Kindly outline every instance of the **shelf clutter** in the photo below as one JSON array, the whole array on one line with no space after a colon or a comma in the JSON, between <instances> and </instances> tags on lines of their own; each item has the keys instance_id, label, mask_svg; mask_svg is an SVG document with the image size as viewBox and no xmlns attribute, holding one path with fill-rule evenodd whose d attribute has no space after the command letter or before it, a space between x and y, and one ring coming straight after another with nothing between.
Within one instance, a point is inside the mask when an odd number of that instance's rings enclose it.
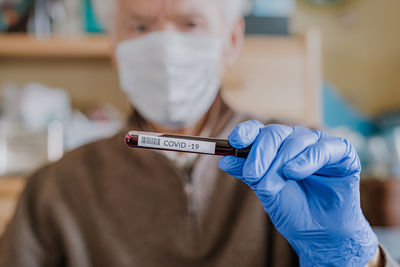
<instances>
[{"instance_id":1,"label":"shelf clutter","mask_svg":"<svg viewBox=\"0 0 400 267\"><path fill-rule=\"evenodd\" d=\"M111 50L111 44L108 37L102 34L94 35L59 36L55 35L51 37L37 37L26 34L0 34L0 89L9 84L14 84L19 87L32 83L42 84L49 87L62 89L68 92L71 96L73 107L79 110L85 110L104 103L114 106L125 116L131 111L124 94L118 89L118 77L110 58Z\"/></svg>"}]
</instances>

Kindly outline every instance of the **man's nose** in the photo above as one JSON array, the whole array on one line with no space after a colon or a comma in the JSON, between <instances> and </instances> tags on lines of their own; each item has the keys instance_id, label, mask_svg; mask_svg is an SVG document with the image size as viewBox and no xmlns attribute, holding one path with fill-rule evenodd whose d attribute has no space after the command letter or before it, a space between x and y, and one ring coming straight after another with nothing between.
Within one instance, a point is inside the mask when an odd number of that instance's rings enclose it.
<instances>
[{"instance_id":1,"label":"man's nose","mask_svg":"<svg viewBox=\"0 0 400 267\"><path fill-rule=\"evenodd\" d=\"M175 24L171 22L165 21L166 22L162 22L158 24L157 31L173 31L177 30L177 28Z\"/></svg>"}]
</instances>

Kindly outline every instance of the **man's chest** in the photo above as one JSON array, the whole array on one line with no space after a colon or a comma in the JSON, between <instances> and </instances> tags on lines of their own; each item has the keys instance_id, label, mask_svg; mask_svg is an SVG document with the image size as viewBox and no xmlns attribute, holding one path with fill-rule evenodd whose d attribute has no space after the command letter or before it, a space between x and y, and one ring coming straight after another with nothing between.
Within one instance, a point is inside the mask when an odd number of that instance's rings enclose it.
<instances>
[{"instance_id":1,"label":"man's chest","mask_svg":"<svg viewBox=\"0 0 400 267\"><path fill-rule=\"evenodd\" d=\"M266 214L253 193L245 186L235 179L218 171L205 170L203 164L210 166L210 162L204 162L193 170L189 191L185 175L175 170L166 168L162 171L136 171L135 177L114 177L116 184L106 186L100 183L97 187L98 192L92 193L100 197L82 204L80 214L77 218L80 230L84 235L82 242L88 244L89 251L87 256L94 266L204 266L264 266L267 247L267 236L268 226Z\"/></svg>"}]
</instances>

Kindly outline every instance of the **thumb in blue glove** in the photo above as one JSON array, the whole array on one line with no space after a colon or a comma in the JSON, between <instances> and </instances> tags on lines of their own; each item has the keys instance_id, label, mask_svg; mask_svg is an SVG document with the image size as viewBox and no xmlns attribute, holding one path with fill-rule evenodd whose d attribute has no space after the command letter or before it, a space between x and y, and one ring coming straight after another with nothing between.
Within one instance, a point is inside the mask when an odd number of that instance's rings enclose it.
<instances>
[{"instance_id":1,"label":"thumb in blue glove","mask_svg":"<svg viewBox=\"0 0 400 267\"><path fill-rule=\"evenodd\" d=\"M223 157L219 163L221 169L243 181L253 189L279 232L288 240L297 253L302 266L363 266L369 262L377 252L378 242L376 236L362 213L360 206L359 184L361 167L357 154L351 144L344 139L330 136L325 133L301 127L291 127L280 125L273 125L265 126L257 121L250 121L239 125L232 132L229 137L230 144L236 148L253 146L247 159L232 157Z\"/></svg>"}]
</instances>

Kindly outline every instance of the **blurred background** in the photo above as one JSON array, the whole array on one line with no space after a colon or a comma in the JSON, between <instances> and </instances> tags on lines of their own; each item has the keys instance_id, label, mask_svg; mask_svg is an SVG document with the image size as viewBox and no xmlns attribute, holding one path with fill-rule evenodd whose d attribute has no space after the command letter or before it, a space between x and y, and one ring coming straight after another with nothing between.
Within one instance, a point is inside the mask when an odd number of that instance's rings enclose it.
<instances>
[{"instance_id":1,"label":"blurred background","mask_svg":"<svg viewBox=\"0 0 400 267\"><path fill-rule=\"evenodd\" d=\"M363 165L362 182L362 203L364 211L383 243L395 258L400 259L400 149L400 36L398 29L400 4L398 0L246 0L246 40L244 52L236 66L231 69L224 83L223 98L237 109L267 119L276 119L324 129L335 135L348 138L357 147ZM0 234L14 210L16 200L25 183L25 177L44 164L59 160L64 153L87 143L115 134L123 125L131 109L127 100L118 88L118 78L110 59L111 46L105 33L109 20L109 0L0 0Z\"/></svg>"}]
</instances>

